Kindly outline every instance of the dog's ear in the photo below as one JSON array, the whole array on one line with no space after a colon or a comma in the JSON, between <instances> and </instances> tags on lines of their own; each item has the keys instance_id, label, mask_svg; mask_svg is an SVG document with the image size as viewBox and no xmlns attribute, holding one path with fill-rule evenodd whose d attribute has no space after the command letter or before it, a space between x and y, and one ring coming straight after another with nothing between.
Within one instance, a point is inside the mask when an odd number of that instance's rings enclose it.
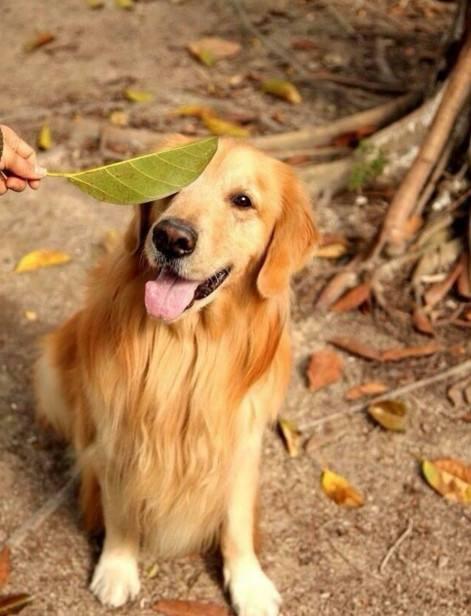
<instances>
[{"instance_id":1,"label":"dog's ear","mask_svg":"<svg viewBox=\"0 0 471 616\"><path fill-rule=\"evenodd\" d=\"M148 232L150 228L150 214L153 203L151 202L135 206L134 215L129 225L124 237L124 243L127 251L132 254L137 254L142 249Z\"/></svg>"},{"instance_id":2,"label":"dog's ear","mask_svg":"<svg viewBox=\"0 0 471 616\"><path fill-rule=\"evenodd\" d=\"M306 190L290 168L283 164L281 177L283 182L282 193L282 209L281 214L275 225L257 280L257 287L260 294L265 298L272 297L287 289L291 275L302 268L306 263L318 239L318 233L314 223L308 194Z\"/></svg>"}]
</instances>

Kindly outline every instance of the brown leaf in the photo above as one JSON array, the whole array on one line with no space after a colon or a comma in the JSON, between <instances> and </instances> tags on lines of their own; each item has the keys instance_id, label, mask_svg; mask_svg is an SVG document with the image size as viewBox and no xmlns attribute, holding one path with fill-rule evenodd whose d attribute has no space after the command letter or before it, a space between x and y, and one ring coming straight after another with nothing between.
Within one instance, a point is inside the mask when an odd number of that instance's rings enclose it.
<instances>
[{"instance_id":1,"label":"brown leaf","mask_svg":"<svg viewBox=\"0 0 471 616\"><path fill-rule=\"evenodd\" d=\"M412 316L412 322L416 330L422 333L430 335L434 335L434 330L431 322L428 316L423 309L417 306L414 309Z\"/></svg>"},{"instance_id":2,"label":"brown leaf","mask_svg":"<svg viewBox=\"0 0 471 616\"><path fill-rule=\"evenodd\" d=\"M459 294L467 299L471 299L471 280L470 263L469 255L463 254L461 258L463 265L463 267L457 280L457 289Z\"/></svg>"},{"instance_id":3,"label":"brown leaf","mask_svg":"<svg viewBox=\"0 0 471 616\"><path fill-rule=\"evenodd\" d=\"M398 361L409 358L414 358L432 355L441 350L440 344L436 341L432 341L427 344L409 347L402 347L387 349L381 353L381 361L385 362Z\"/></svg>"},{"instance_id":4,"label":"brown leaf","mask_svg":"<svg viewBox=\"0 0 471 616\"><path fill-rule=\"evenodd\" d=\"M429 485L435 489L438 493L450 500L461 503L471 503L471 467L460 461L448 458L444 458L431 461L425 459L422 463L422 472Z\"/></svg>"},{"instance_id":5,"label":"brown leaf","mask_svg":"<svg viewBox=\"0 0 471 616\"><path fill-rule=\"evenodd\" d=\"M329 340L329 342L338 348L361 358L376 361L381 361L381 351L371 347L355 338L341 337L336 337Z\"/></svg>"},{"instance_id":6,"label":"brown leaf","mask_svg":"<svg viewBox=\"0 0 471 616\"><path fill-rule=\"evenodd\" d=\"M312 354L308 365L307 374L310 391L317 391L327 386L336 382L341 378L343 369L343 360L338 354L328 349L325 349Z\"/></svg>"},{"instance_id":7,"label":"brown leaf","mask_svg":"<svg viewBox=\"0 0 471 616\"><path fill-rule=\"evenodd\" d=\"M463 262L460 260L450 272L446 278L442 281L432 285L426 292L424 295L424 299L427 307L431 308L440 302L448 293L460 275L463 268Z\"/></svg>"},{"instance_id":8,"label":"brown leaf","mask_svg":"<svg viewBox=\"0 0 471 616\"><path fill-rule=\"evenodd\" d=\"M460 420L465 422L467 423L471 423L471 412L470 412L463 415L459 418Z\"/></svg>"},{"instance_id":9,"label":"brown leaf","mask_svg":"<svg viewBox=\"0 0 471 616\"><path fill-rule=\"evenodd\" d=\"M358 276L353 271L342 271L331 279L328 284L324 287L317 300L316 305L321 310L326 310L344 294L349 289L358 283Z\"/></svg>"},{"instance_id":10,"label":"brown leaf","mask_svg":"<svg viewBox=\"0 0 471 616\"><path fill-rule=\"evenodd\" d=\"M0 553L0 588L5 585L8 581L10 574L11 567L10 560L10 551L8 546L4 546Z\"/></svg>"},{"instance_id":11,"label":"brown leaf","mask_svg":"<svg viewBox=\"0 0 471 616\"><path fill-rule=\"evenodd\" d=\"M292 49L299 50L307 50L316 49L318 48L318 44L317 44L312 40L308 38L297 38L292 41L291 44Z\"/></svg>"},{"instance_id":12,"label":"brown leaf","mask_svg":"<svg viewBox=\"0 0 471 616\"><path fill-rule=\"evenodd\" d=\"M0 616L9 616L20 613L28 604L32 602L33 598L30 594L22 593L21 594L7 595L0 598Z\"/></svg>"},{"instance_id":13,"label":"brown leaf","mask_svg":"<svg viewBox=\"0 0 471 616\"><path fill-rule=\"evenodd\" d=\"M346 244L339 242L333 242L333 243L321 245L316 247L313 254L314 257L321 258L336 259L342 256L347 253L347 248ZM287 164L294 164L293 162L286 160Z\"/></svg>"},{"instance_id":14,"label":"brown leaf","mask_svg":"<svg viewBox=\"0 0 471 616\"><path fill-rule=\"evenodd\" d=\"M278 426L287 450L291 458L292 457L297 457L300 452L300 441L301 433L295 423L289 420L280 417L278 421Z\"/></svg>"},{"instance_id":15,"label":"brown leaf","mask_svg":"<svg viewBox=\"0 0 471 616\"><path fill-rule=\"evenodd\" d=\"M356 309L366 302L367 302L370 297L371 292L371 288L370 284L366 282L359 285L348 291L331 307L331 310L335 312L345 312Z\"/></svg>"},{"instance_id":16,"label":"brown leaf","mask_svg":"<svg viewBox=\"0 0 471 616\"><path fill-rule=\"evenodd\" d=\"M225 607L214 603L193 601L175 600L160 600L151 607L154 611L159 612L165 616L230 616L229 610Z\"/></svg>"},{"instance_id":17,"label":"brown leaf","mask_svg":"<svg viewBox=\"0 0 471 616\"><path fill-rule=\"evenodd\" d=\"M56 36L50 32L44 31L46 32L40 32L36 34L33 38L26 42L24 46L24 51L31 52L44 46L55 40Z\"/></svg>"},{"instance_id":18,"label":"brown leaf","mask_svg":"<svg viewBox=\"0 0 471 616\"><path fill-rule=\"evenodd\" d=\"M227 40L217 37L204 37L188 44L187 49L194 57L207 66L211 66L219 60L237 55L241 49L241 45L236 42Z\"/></svg>"},{"instance_id":19,"label":"brown leaf","mask_svg":"<svg viewBox=\"0 0 471 616\"><path fill-rule=\"evenodd\" d=\"M376 395L380 395L388 390L388 386L383 383L379 382L367 382L354 386L347 390L345 394L345 400L353 401L365 396Z\"/></svg>"},{"instance_id":20,"label":"brown leaf","mask_svg":"<svg viewBox=\"0 0 471 616\"><path fill-rule=\"evenodd\" d=\"M364 502L363 496L354 488L349 484L345 478L327 469L323 471L321 479L321 486L325 494L338 505L355 508L363 506Z\"/></svg>"}]
</instances>

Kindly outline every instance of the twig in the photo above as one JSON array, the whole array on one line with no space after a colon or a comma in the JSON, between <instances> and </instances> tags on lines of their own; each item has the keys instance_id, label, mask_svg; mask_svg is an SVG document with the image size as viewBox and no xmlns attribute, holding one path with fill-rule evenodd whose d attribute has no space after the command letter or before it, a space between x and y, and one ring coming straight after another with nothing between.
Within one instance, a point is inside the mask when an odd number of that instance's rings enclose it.
<instances>
[{"instance_id":1,"label":"twig","mask_svg":"<svg viewBox=\"0 0 471 616\"><path fill-rule=\"evenodd\" d=\"M450 377L467 371L471 372L471 359L463 362L435 375L416 381L389 391L382 395L373 398L367 401L356 404L347 408L342 411L338 411L312 421L299 427L300 431L306 431L323 424L331 420L357 413L363 411L367 405L378 402L385 399L385 395L389 398L397 397L442 381Z\"/></svg>"},{"instance_id":2,"label":"twig","mask_svg":"<svg viewBox=\"0 0 471 616\"><path fill-rule=\"evenodd\" d=\"M420 99L420 95L416 93L410 93L392 100L386 103L361 112L356 113L322 126L315 126L299 130L273 135L258 137L251 140L254 145L264 150L272 153L287 148L296 148L328 145L338 136L368 127L374 129L380 128L397 119L416 105Z\"/></svg>"},{"instance_id":3,"label":"twig","mask_svg":"<svg viewBox=\"0 0 471 616\"><path fill-rule=\"evenodd\" d=\"M414 162L393 199L387 212L378 244L388 243L401 246L404 239L404 228L416 205L418 197L444 149L447 140L458 115L465 104L471 92L471 27L468 35L456 64L452 72L439 107L436 113L430 129L424 140L417 156Z\"/></svg>"},{"instance_id":4,"label":"twig","mask_svg":"<svg viewBox=\"0 0 471 616\"><path fill-rule=\"evenodd\" d=\"M394 553L412 532L413 528L413 523L412 519L410 519L406 528L390 548L385 556L382 561L379 567L379 571L380 575L384 575L384 571L389 561Z\"/></svg>"},{"instance_id":5,"label":"twig","mask_svg":"<svg viewBox=\"0 0 471 616\"><path fill-rule=\"evenodd\" d=\"M61 505L65 503L71 490L75 485L80 473L76 467L72 472L70 477L63 487L54 494L35 512L19 527L12 533L5 543L11 549L16 548L21 544L29 533L38 529Z\"/></svg>"}]
</instances>

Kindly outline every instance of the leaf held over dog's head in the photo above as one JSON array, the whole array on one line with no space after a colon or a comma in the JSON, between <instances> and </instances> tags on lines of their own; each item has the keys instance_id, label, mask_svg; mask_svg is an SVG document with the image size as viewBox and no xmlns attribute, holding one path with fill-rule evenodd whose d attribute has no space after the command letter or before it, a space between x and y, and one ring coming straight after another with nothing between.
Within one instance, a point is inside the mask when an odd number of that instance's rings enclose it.
<instances>
[{"instance_id":1,"label":"leaf held over dog's head","mask_svg":"<svg viewBox=\"0 0 471 616\"><path fill-rule=\"evenodd\" d=\"M327 469L323 471L321 479L321 486L325 494L338 505L354 508L360 507L364 505L364 498L356 489L352 487L344 477Z\"/></svg>"},{"instance_id":2,"label":"leaf held over dog's head","mask_svg":"<svg viewBox=\"0 0 471 616\"><path fill-rule=\"evenodd\" d=\"M343 367L343 359L336 353L328 349L324 349L312 354L308 365L307 374L310 391L317 391L325 387L338 381L342 377Z\"/></svg>"},{"instance_id":3,"label":"leaf held over dog's head","mask_svg":"<svg viewBox=\"0 0 471 616\"><path fill-rule=\"evenodd\" d=\"M228 609L215 603L179 600L161 600L152 606L153 610L164 616L230 616Z\"/></svg>"},{"instance_id":4,"label":"leaf held over dog's head","mask_svg":"<svg viewBox=\"0 0 471 616\"><path fill-rule=\"evenodd\" d=\"M218 141L216 137L211 137L173 148L97 168L74 173L49 173L48 176L64 177L84 192L97 200L116 204L135 205L162 198L174 194L192 182L201 174L216 152Z\"/></svg>"},{"instance_id":5,"label":"leaf held over dog's head","mask_svg":"<svg viewBox=\"0 0 471 616\"><path fill-rule=\"evenodd\" d=\"M461 461L448 458L444 458L431 461L425 459L422 463L422 471L425 478L429 485L437 491L441 495L452 501L467 504L471 503L471 467Z\"/></svg>"}]
</instances>

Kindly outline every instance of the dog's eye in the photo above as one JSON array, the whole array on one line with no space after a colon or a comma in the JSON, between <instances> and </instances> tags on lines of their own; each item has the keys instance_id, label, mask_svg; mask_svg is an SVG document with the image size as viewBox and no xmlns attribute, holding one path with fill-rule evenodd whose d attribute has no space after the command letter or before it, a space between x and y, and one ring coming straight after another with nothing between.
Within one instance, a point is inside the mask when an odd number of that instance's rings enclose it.
<instances>
[{"instance_id":1,"label":"dog's eye","mask_svg":"<svg viewBox=\"0 0 471 616\"><path fill-rule=\"evenodd\" d=\"M239 193L232 196L231 199L232 204L240 208L251 208L252 206L252 202L250 198L245 194L241 193Z\"/></svg>"}]
</instances>

